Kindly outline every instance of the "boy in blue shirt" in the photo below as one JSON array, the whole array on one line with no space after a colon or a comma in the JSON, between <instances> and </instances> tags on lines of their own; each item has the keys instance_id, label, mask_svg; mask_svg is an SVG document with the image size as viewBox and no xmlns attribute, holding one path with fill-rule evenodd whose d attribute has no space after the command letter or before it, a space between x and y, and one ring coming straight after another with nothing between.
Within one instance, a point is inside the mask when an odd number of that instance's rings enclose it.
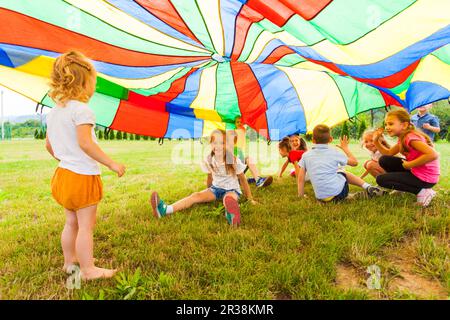
<instances>
[{"instance_id":1,"label":"boy in blue shirt","mask_svg":"<svg viewBox=\"0 0 450 320\"><path fill-rule=\"evenodd\" d=\"M384 193L380 188L371 185L353 174L339 169L346 165L357 166L358 162L349 149L347 136L342 138L339 147L345 154L328 145L333 140L328 126L320 124L314 128L312 140L314 144L310 150L304 154L299 164L300 170L298 177L298 197L304 197L304 188L306 171L308 172L315 194L316 198L324 202L328 202L332 201L337 202L344 200L348 196L349 190L349 184L355 185L365 189L369 197L381 195Z\"/></svg>"},{"instance_id":2,"label":"boy in blue shirt","mask_svg":"<svg viewBox=\"0 0 450 320\"><path fill-rule=\"evenodd\" d=\"M440 128L439 119L434 115L429 113L429 108L430 110L433 104L429 104L418 108L418 113L411 117L411 121L417 129L422 131L430 137L431 141L434 141L435 134L439 133L441 129Z\"/></svg>"}]
</instances>

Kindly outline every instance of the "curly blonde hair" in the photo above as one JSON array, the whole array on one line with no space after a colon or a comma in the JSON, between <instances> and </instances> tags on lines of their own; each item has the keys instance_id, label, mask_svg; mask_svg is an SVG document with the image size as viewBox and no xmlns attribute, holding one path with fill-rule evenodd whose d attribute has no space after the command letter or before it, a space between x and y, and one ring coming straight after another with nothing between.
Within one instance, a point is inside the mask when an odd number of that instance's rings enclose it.
<instances>
[{"instance_id":1,"label":"curly blonde hair","mask_svg":"<svg viewBox=\"0 0 450 320\"><path fill-rule=\"evenodd\" d=\"M71 51L61 55L55 60L50 79L50 89L49 96L57 103L63 105L70 100L76 100L87 103L95 92L96 70L92 64L82 53L75 51Z\"/></svg>"}]
</instances>

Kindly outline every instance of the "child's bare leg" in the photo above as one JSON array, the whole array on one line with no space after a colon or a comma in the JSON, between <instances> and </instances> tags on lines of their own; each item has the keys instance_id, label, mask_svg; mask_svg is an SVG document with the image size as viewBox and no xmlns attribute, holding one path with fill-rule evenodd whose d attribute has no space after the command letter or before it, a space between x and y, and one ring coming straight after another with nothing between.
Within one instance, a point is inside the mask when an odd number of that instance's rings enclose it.
<instances>
[{"instance_id":1,"label":"child's bare leg","mask_svg":"<svg viewBox=\"0 0 450 320\"><path fill-rule=\"evenodd\" d=\"M352 185L358 186L362 188L363 186L366 182L362 179L359 177L349 172L345 172L346 178L347 178L347 182Z\"/></svg>"},{"instance_id":2,"label":"child's bare leg","mask_svg":"<svg viewBox=\"0 0 450 320\"><path fill-rule=\"evenodd\" d=\"M182 199L178 201L172 205L173 209L173 212L175 212L183 210L188 208L197 203L211 202L215 200L216 199L214 194L208 189L207 189L200 192L196 192L187 197Z\"/></svg>"},{"instance_id":3,"label":"child's bare leg","mask_svg":"<svg viewBox=\"0 0 450 320\"><path fill-rule=\"evenodd\" d=\"M255 164L251 158L249 157L248 156L245 160L245 163L248 167L251 173L255 180L259 178L259 172Z\"/></svg>"},{"instance_id":4,"label":"child's bare leg","mask_svg":"<svg viewBox=\"0 0 450 320\"><path fill-rule=\"evenodd\" d=\"M66 222L63 231L61 235L61 244L64 256L64 262L63 271L67 272L67 268L77 262L76 251L75 247L78 230L78 223L77 219L76 212L64 208L66 217Z\"/></svg>"},{"instance_id":5,"label":"child's bare leg","mask_svg":"<svg viewBox=\"0 0 450 320\"><path fill-rule=\"evenodd\" d=\"M239 199L236 193L234 192L228 192L224 195L224 200L225 198L225 197L232 196L230 197L234 198L237 202Z\"/></svg>"},{"instance_id":6,"label":"child's bare leg","mask_svg":"<svg viewBox=\"0 0 450 320\"><path fill-rule=\"evenodd\" d=\"M77 210L78 228L78 235L76 241L76 251L82 274L82 278L86 280L90 279L105 278L110 278L115 274L116 270L114 270L99 268L94 265L93 250L93 233L96 221L96 215L97 205Z\"/></svg>"}]
</instances>

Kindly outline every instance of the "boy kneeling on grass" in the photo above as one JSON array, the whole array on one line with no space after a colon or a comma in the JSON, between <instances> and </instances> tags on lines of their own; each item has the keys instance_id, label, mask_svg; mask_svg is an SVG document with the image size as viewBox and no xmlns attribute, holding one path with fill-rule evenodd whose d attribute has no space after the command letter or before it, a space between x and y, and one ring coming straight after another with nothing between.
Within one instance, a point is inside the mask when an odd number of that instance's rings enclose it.
<instances>
[{"instance_id":1,"label":"boy kneeling on grass","mask_svg":"<svg viewBox=\"0 0 450 320\"><path fill-rule=\"evenodd\" d=\"M358 161L350 151L348 145L348 137L342 137L339 147L345 154L328 145L333 139L330 133L330 129L327 125L319 124L313 130L313 135L312 140L314 144L311 149L303 155L299 163L300 168L298 176L298 193L299 197L304 197L304 188L306 171L308 173L317 199L323 202L338 202L347 198L349 191L349 184L355 185L364 189L369 197L382 195L384 192L377 187L371 185L355 175L339 168L346 165L357 166Z\"/></svg>"}]
</instances>

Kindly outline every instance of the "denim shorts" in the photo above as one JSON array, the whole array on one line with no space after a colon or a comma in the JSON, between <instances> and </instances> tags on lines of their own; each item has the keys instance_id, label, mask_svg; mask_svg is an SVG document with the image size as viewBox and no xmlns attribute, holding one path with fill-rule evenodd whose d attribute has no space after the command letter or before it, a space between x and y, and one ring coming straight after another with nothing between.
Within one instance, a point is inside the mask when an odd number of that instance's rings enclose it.
<instances>
[{"instance_id":1,"label":"denim shorts","mask_svg":"<svg viewBox=\"0 0 450 320\"><path fill-rule=\"evenodd\" d=\"M228 190L220 188L213 186L212 185L209 189L214 195L217 201L218 200L222 200L226 193L227 194L229 192L233 192L238 196L238 200L240 198L241 194L238 190L234 189Z\"/></svg>"},{"instance_id":2,"label":"denim shorts","mask_svg":"<svg viewBox=\"0 0 450 320\"><path fill-rule=\"evenodd\" d=\"M346 179L345 183L343 188L339 194L333 197L331 197L326 200L320 200L323 202L338 202L342 201L346 199L349 193L349 185L347 181L347 177L345 173L343 172L339 172L337 173L343 175Z\"/></svg>"},{"instance_id":3,"label":"denim shorts","mask_svg":"<svg viewBox=\"0 0 450 320\"><path fill-rule=\"evenodd\" d=\"M340 174L344 176L346 180L343 188L341 192L332 199L333 202L338 202L346 199L349 193L349 185L347 181L347 177L345 173L343 172L338 172L338 174Z\"/></svg>"}]
</instances>

